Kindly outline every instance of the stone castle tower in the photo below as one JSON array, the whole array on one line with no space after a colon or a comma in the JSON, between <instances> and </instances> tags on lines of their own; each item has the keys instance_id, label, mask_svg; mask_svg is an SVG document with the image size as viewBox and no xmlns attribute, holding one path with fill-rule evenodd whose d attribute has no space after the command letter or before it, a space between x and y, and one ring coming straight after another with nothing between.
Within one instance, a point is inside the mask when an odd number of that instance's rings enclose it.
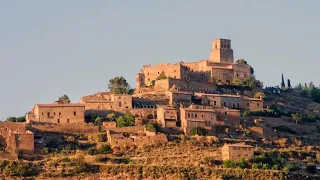
<instances>
[{"instance_id":1,"label":"stone castle tower","mask_svg":"<svg viewBox=\"0 0 320 180\"><path fill-rule=\"evenodd\" d=\"M231 40L227 39L219 39L212 41L212 49L210 53L210 61L214 62L223 63L233 63L234 59L233 58L233 51L231 48Z\"/></svg>"}]
</instances>

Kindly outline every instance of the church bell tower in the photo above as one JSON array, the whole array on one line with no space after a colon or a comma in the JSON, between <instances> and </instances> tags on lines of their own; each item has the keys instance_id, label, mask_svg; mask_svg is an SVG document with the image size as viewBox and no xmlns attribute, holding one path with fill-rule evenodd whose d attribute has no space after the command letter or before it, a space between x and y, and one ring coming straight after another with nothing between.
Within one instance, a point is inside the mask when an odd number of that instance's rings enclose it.
<instances>
[{"instance_id":1,"label":"church bell tower","mask_svg":"<svg viewBox=\"0 0 320 180\"><path fill-rule=\"evenodd\" d=\"M219 39L212 41L212 49L210 53L210 61L214 62L223 63L232 63L234 62L233 55L233 51L231 48L231 40L227 39Z\"/></svg>"}]
</instances>

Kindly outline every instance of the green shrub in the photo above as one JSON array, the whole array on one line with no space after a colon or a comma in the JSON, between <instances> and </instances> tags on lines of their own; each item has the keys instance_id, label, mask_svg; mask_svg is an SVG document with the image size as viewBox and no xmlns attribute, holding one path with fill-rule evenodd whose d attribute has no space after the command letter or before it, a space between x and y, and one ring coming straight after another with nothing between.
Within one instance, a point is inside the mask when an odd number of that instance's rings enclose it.
<instances>
[{"instance_id":1,"label":"green shrub","mask_svg":"<svg viewBox=\"0 0 320 180\"><path fill-rule=\"evenodd\" d=\"M20 176L24 177L29 176L33 176L37 174L37 173L36 169L32 163L25 163L22 161L11 161L10 163L6 164L5 168L3 169L3 173L7 176Z\"/></svg>"},{"instance_id":2,"label":"green shrub","mask_svg":"<svg viewBox=\"0 0 320 180\"><path fill-rule=\"evenodd\" d=\"M152 132L157 132L158 128L158 124L156 123L151 122L146 125L146 130Z\"/></svg>"},{"instance_id":3,"label":"green shrub","mask_svg":"<svg viewBox=\"0 0 320 180\"><path fill-rule=\"evenodd\" d=\"M244 158L239 158L238 162L237 163L238 166L242 168L247 168L248 166L248 164Z\"/></svg>"},{"instance_id":4,"label":"green shrub","mask_svg":"<svg viewBox=\"0 0 320 180\"><path fill-rule=\"evenodd\" d=\"M96 148L92 147L90 147L87 152L88 152L89 155L95 155L99 153L99 152Z\"/></svg>"},{"instance_id":5,"label":"green shrub","mask_svg":"<svg viewBox=\"0 0 320 180\"><path fill-rule=\"evenodd\" d=\"M223 163L223 167L226 168L235 168L236 166L236 164L231 160L225 160Z\"/></svg>"},{"instance_id":6,"label":"green shrub","mask_svg":"<svg viewBox=\"0 0 320 180\"><path fill-rule=\"evenodd\" d=\"M118 117L116 121L117 125L117 127L121 127L134 126L135 124L135 118L132 114L128 113L125 113L124 116L122 116Z\"/></svg>"},{"instance_id":7,"label":"green shrub","mask_svg":"<svg viewBox=\"0 0 320 180\"><path fill-rule=\"evenodd\" d=\"M205 136L207 133L206 129L205 129L201 127L195 127L193 128L192 129L191 135L192 133L192 135L196 135Z\"/></svg>"},{"instance_id":8,"label":"green shrub","mask_svg":"<svg viewBox=\"0 0 320 180\"><path fill-rule=\"evenodd\" d=\"M98 152L98 153L103 154L108 154L112 153L112 150L110 146L111 145L103 144L99 147Z\"/></svg>"}]
</instances>

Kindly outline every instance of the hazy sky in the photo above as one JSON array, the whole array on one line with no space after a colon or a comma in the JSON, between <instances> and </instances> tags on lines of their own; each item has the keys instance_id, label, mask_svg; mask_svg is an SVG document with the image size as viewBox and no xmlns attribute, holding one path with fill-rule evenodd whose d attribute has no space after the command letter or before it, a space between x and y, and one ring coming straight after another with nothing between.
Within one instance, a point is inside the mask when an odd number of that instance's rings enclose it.
<instances>
[{"instance_id":1,"label":"hazy sky","mask_svg":"<svg viewBox=\"0 0 320 180\"><path fill-rule=\"evenodd\" d=\"M18 116L23 115L27 112L37 103L51 103L63 94L68 94L72 102L78 102L82 96L106 90L109 78L122 75L130 82L131 86L135 87L135 76L144 64L156 64L161 62L196 61L203 59L208 59L211 46L211 41L217 38L230 38L235 55L235 59L244 58L255 70L256 78L263 81L265 86L278 85L281 80L281 72L293 83L314 81L317 86L319 82L319 60L318 49L320 26L320 1L312 0L307 1L293 0L272 0L268 1L242 0L225 1L219 0L161 0L156 1L144 0L62 0L48 1L0 0L0 61L1 69L0 74L1 90L0 119L11 115Z\"/></svg>"}]
</instances>

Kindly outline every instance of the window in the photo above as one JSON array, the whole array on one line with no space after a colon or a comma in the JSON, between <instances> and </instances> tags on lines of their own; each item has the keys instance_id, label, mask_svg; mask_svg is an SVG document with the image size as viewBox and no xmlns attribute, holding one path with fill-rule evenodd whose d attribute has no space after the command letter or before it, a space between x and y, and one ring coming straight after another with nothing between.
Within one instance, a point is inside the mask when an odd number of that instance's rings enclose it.
<instances>
[{"instance_id":1,"label":"window","mask_svg":"<svg viewBox=\"0 0 320 180\"><path fill-rule=\"evenodd\" d=\"M43 112L42 115L44 114Z\"/></svg>"},{"instance_id":2,"label":"window","mask_svg":"<svg viewBox=\"0 0 320 180\"><path fill-rule=\"evenodd\" d=\"M227 44L227 48L230 48L230 44Z\"/></svg>"},{"instance_id":3,"label":"window","mask_svg":"<svg viewBox=\"0 0 320 180\"><path fill-rule=\"evenodd\" d=\"M128 109L128 106L126 106L126 109Z\"/></svg>"},{"instance_id":4,"label":"window","mask_svg":"<svg viewBox=\"0 0 320 180\"><path fill-rule=\"evenodd\" d=\"M57 119L57 123L60 123L60 119Z\"/></svg>"},{"instance_id":5,"label":"window","mask_svg":"<svg viewBox=\"0 0 320 180\"><path fill-rule=\"evenodd\" d=\"M190 118L190 113L188 113L188 117Z\"/></svg>"},{"instance_id":6,"label":"window","mask_svg":"<svg viewBox=\"0 0 320 180\"><path fill-rule=\"evenodd\" d=\"M211 113L210 119L211 117L211 121L213 119L213 115Z\"/></svg>"},{"instance_id":7,"label":"window","mask_svg":"<svg viewBox=\"0 0 320 180\"><path fill-rule=\"evenodd\" d=\"M191 115L192 119L194 116L194 114L192 112Z\"/></svg>"},{"instance_id":8,"label":"window","mask_svg":"<svg viewBox=\"0 0 320 180\"><path fill-rule=\"evenodd\" d=\"M226 102L224 102L224 106L226 107Z\"/></svg>"},{"instance_id":9,"label":"window","mask_svg":"<svg viewBox=\"0 0 320 180\"><path fill-rule=\"evenodd\" d=\"M47 115L48 118L50 118L50 112L48 112Z\"/></svg>"},{"instance_id":10,"label":"window","mask_svg":"<svg viewBox=\"0 0 320 180\"><path fill-rule=\"evenodd\" d=\"M74 116L76 116L76 111L74 111Z\"/></svg>"},{"instance_id":11,"label":"window","mask_svg":"<svg viewBox=\"0 0 320 180\"><path fill-rule=\"evenodd\" d=\"M67 119L67 123L69 123L69 119Z\"/></svg>"},{"instance_id":12,"label":"window","mask_svg":"<svg viewBox=\"0 0 320 180\"><path fill-rule=\"evenodd\" d=\"M247 103L247 106L249 106L249 103Z\"/></svg>"},{"instance_id":13,"label":"window","mask_svg":"<svg viewBox=\"0 0 320 180\"><path fill-rule=\"evenodd\" d=\"M257 104L258 108L260 105L258 102Z\"/></svg>"},{"instance_id":14,"label":"window","mask_svg":"<svg viewBox=\"0 0 320 180\"><path fill-rule=\"evenodd\" d=\"M195 118L197 118L197 114L195 114Z\"/></svg>"},{"instance_id":15,"label":"window","mask_svg":"<svg viewBox=\"0 0 320 180\"><path fill-rule=\"evenodd\" d=\"M214 106L216 106L216 101L214 101Z\"/></svg>"},{"instance_id":16,"label":"window","mask_svg":"<svg viewBox=\"0 0 320 180\"><path fill-rule=\"evenodd\" d=\"M203 118L204 116L202 113L201 117Z\"/></svg>"},{"instance_id":17,"label":"window","mask_svg":"<svg viewBox=\"0 0 320 180\"><path fill-rule=\"evenodd\" d=\"M161 74L159 72L156 73Z\"/></svg>"},{"instance_id":18,"label":"window","mask_svg":"<svg viewBox=\"0 0 320 180\"><path fill-rule=\"evenodd\" d=\"M235 104L233 102L233 109L235 109Z\"/></svg>"},{"instance_id":19,"label":"window","mask_svg":"<svg viewBox=\"0 0 320 180\"><path fill-rule=\"evenodd\" d=\"M237 107L239 110L240 106L239 103L237 103Z\"/></svg>"},{"instance_id":20,"label":"window","mask_svg":"<svg viewBox=\"0 0 320 180\"><path fill-rule=\"evenodd\" d=\"M55 111L54 114L55 116Z\"/></svg>"},{"instance_id":21,"label":"window","mask_svg":"<svg viewBox=\"0 0 320 180\"><path fill-rule=\"evenodd\" d=\"M239 77L239 74L236 74L237 77Z\"/></svg>"},{"instance_id":22,"label":"window","mask_svg":"<svg viewBox=\"0 0 320 180\"><path fill-rule=\"evenodd\" d=\"M226 115L229 113L225 112L225 116Z\"/></svg>"},{"instance_id":23,"label":"window","mask_svg":"<svg viewBox=\"0 0 320 180\"><path fill-rule=\"evenodd\" d=\"M119 107L123 106L122 105L120 101L119 103Z\"/></svg>"}]
</instances>

